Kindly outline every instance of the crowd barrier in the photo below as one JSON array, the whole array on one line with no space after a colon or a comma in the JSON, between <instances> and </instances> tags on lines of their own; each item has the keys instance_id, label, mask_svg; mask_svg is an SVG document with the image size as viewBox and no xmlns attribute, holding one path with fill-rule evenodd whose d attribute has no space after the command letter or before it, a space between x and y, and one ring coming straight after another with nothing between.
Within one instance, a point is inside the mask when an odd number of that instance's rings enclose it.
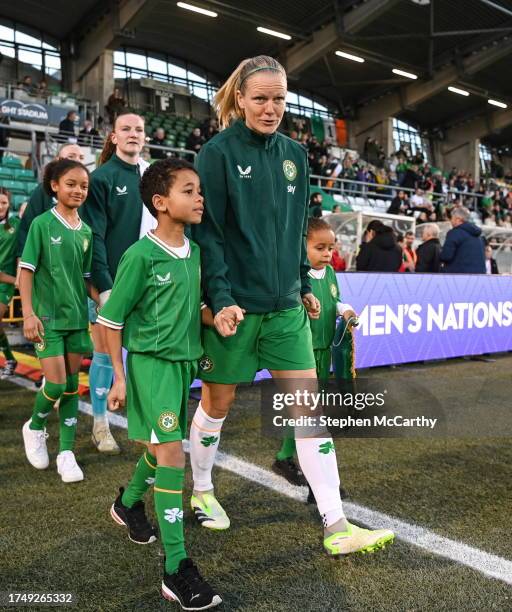
<instances>
[{"instance_id":1,"label":"crowd barrier","mask_svg":"<svg viewBox=\"0 0 512 612\"><path fill-rule=\"evenodd\" d=\"M349 303L359 315L360 324L356 332L356 368L362 368L455 357L478 355L512 350L512 276L478 275L367 273L338 273L337 278L343 302Z\"/></svg>"}]
</instances>

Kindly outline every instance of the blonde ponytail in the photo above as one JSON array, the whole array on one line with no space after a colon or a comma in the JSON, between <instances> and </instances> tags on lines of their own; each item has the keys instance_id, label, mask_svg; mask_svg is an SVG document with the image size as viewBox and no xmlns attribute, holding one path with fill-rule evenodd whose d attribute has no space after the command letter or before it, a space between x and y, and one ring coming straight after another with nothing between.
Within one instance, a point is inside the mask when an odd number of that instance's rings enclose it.
<instances>
[{"instance_id":1,"label":"blonde ponytail","mask_svg":"<svg viewBox=\"0 0 512 612\"><path fill-rule=\"evenodd\" d=\"M244 116L242 109L239 107L237 99L237 91L240 90L243 94L246 84L246 80L254 73L265 70L276 72L280 72L286 80L286 73L282 65L276 60L269 56L261 55L252 58L244 59L237 67L218 91L214 99L214 104L221 129L228 127L235 120Z\"/></svg>"}]
</instances>

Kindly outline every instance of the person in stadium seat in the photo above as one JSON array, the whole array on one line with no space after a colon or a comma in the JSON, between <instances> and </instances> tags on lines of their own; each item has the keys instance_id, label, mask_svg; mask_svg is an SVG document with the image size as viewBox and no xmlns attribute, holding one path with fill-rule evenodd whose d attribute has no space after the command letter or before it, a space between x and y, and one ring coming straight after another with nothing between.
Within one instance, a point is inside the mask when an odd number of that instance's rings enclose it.
<instances>
[{"instance_id":1,"label":"person in stadium seat","mask_svg":"<svg viewBox=\"0 0 512 612\"><path fill-rule=\"evenodd\" d=\"M160 127L156 129L154 136L150 141L150 145L162 146L166 146L165 142L166 138L166 133L164 128ZM152 159L165 159L167 156L166 150L150 148L150 154Z\"/></svg>"},{"instance_id":2,"label":"person in stadium seat","mask_svg":"<svg viewBox=\"0 0 512 612\"><path fill-rule=\"evenodd\" d=\"M52 208L55 203L53 196L46 192L43 183L40 183L31 194L26 208L23 215L17 235L17 258L21 257L31 223L36 217ZM83 162L84 156L80 147L76 144L64 144L59 149L55 159L68 159Z\"/></svg>"},{"instance_id":3,"label":"person in stadium seat","mask_svg":"<svg viewBox=\"0 0 512 612\"><path fill-rule=\"evenodd\" d=\"M71 140L72 139L76 139L75 127L78 116L75 110L70 110L66 115L65 119L62 120L59 125L59 136L63 139Z\"/></svg>"},{"instance_id":4,"label":"person in stadium seat","mask_svg":"<svg viewBox=\"0 0 512 612\"><path fill-rule=\"evenodd\" d=\"M16 216L9 217L10 203L11 194L7 189L0 187L0 269L6 278L0 284L0 351L3 352L5 359L4 367L0 370L0 379L4 379L13 375L17 366L17 362L11 350L9 342L2 324L2 320L7 312L10 303L14 294L16 270L16 235L20 221Z\"/></svg>"},{"instance_id":5,"label":"person in stadium seat","mask_svg":"<svg viewBox=\"0 0 512 612\"><path fill-rule=\"evenodd\" d=\"M404 238L404 245L402 249L403 255L404 267L404 271L409 272L414 272L416 266L417 256L415 250L413 249L413 245L415 238L413 231L406 231Z\"/></svg>"},{"instance_id":6,"label":"person in stadium seat","mask_svg":"<svg viewBox=\"0 0 512 612\"><path fill-rule=\"evenodd\" d=\"M436 273L440 271L440 255L441 247L439 239L439 226L434 223L428 223L423 225L422 236L422 244L417 248L416 253L417 257L416 268L416 273Z\"/></svg>"},{"instance_id":7,"label":"person in stadium seat","mask_svg":"<svg viewBox=\"0 0 512 612\"><path fill-rule=\"evenodd\" d=\"M493 256L493 247L488 243L485 247L485 256L486 274L499 274L498 266L496 261Z\"/></svg>"},{"instance_id":8,"label":"person in stadium seat","mask_svg":"<svg viewBox=\"0 0 512 612\"><path fill-rule=\"evenodd\" d=\"M121 257L128 248L155 225L155 220L143 204L139 189L141 176L149 164L139 158L145 143L144 120L132 111L118 114L112 132L106 140L99 162L99 166L91 175L89 194L81 212L82 217L91 227L93 234L93 258L92 281L99 292L101 305L105 304L109 296ZM89 302L89 319L91 323L94 352L89 374L91 399L94 420L92 434L92 440L99 452L118 453L120 449L110 431L107 415L107 394L111 386L113 374L112 365L101 326L96 325L96 314L93 302Z\"/></svg>"},{"instance_id":9,"label":"person in stadium seat","mask_svg":"<svg viewBox=\"0 0 512 612\"><path fill-rule=\"evenodd\" d=\"M440 258L443 264L442 271L446 273L485 274L485 264L484 243L482 237L482 230L474 224L469 221L470 217L470 211L464 207L457 207L452 210L450 220L452 227L448 232L443 246L441 251Z\"/></svg>"},{"instance_id":10,"label":"person in stadium seat","mask_svg":"<svg viewBox=\"0 0 512 612\"><path fill-rule=\"evenodd\" d=\"M204 137L202 136L200 128L196 126L192 131L187 138L186 143L186 149L194 151L198 153L205 141Z\"/></svg>"},{"instance_id":11,"label":"person in stadium seat","mask_svg":"<svg viewBox=\"0 0 512 612\"><path fill-rule=\"evenodd\" d=\"M309 216L318 218L322 217L322 203L323 197L320 192L315 192L310 195L309 210Z\"/></svg>"},{"instance_id":12,"label":"person in stadium seat","mask_svg":"<svg viewBox=\"0 0 512 612\"><path fill-rule=\"evenodd\" d=\"M379 221L372 221L368 226L366 233L366 239L364 244L362 245L356 258L356 271L379 272L398 272L402 264L402 250L397 243L395 235L392 228Z\"/></svg>"},{"instance_id":13,"label":"person in stadium seat","mask_svg":"<svg viewBox=\"0 0 512 612\"><path fill-rule=\"evenodd\" d=\"M122 95L119 88L115 88L113 92L109 97L105 109L107 112L110 123L113 127L116 117L123 112L126 106L126 101Z\"/></svg>"},{"instance_id":14,"label":"person in stadium seat","mask_svg":"<svg viewBox=\"0 0 512 612\"><path fill-rule=\"evenodd\" d=\"M91 120L89 119L85 119L83 127L80 131L78 140L80 144L84 145L93 146L94 142L99 136L99 132L95 129Z\"/></svg>"},{"instance_id":15,"label":"person in stadium seat","mask_svg":"<svg viewBox=\"0 0 512 612\"><path fill-rule=\"evenodd\" d=\"M304 147L277 131L285 111L287 80L284 68L271 56L258 56L241 62L217 93L216 104L222 131L202 147L196 162L205 198L205 211L202 224L193 226L192 235L201 248L203 288L207 305L212 309L214 327L203 328L204 354L199 363L203 385L202 398L195 413L190 430L191 460L194 484L191 506L198 521L208 529L227 529L231 522L213 492L212 471L223 423L234 400L237 383L252 382L258 369L266 369L285 386L298 386L298 392L318 387L308 314L312 319L320 317L320 304L311 289L305 240L308 214L308 180L307 153ZM300 466L315 496L324 523L323 546L331 556L381 548L394 537L388 530L367 531L349 523L345 516L339 490L340 485L334 443L325 429L316 436L296 438L297 454Z\"/></svg>"},{"instance_id":16,"label":"person in stadium seat","mask_svg":"<svg viewBox=\"0 0 512 612\"><path fill-rule=\"evenodd\" d=\"M386 212L389 214L403 215L407 214L409 203L406 191L400 190L397 195L393 198L389 207Z\"/></svg>"}]
</instances>

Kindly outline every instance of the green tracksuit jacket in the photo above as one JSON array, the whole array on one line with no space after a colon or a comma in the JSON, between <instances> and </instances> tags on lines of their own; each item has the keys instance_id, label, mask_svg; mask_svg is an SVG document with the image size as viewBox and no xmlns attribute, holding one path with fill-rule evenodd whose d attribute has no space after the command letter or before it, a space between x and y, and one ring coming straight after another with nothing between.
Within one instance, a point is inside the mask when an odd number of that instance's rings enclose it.
<instances>
[{"instance_id":1,"label":"green tracksuit jacket","mask_svg":"<svg viewBox=\"0 0 512 612\"><path fill-rule=\"evenodd\" d=\"M196 162L205 198L205 210L202 223L192 227L192 236L201 248L203 286L206 300L216 314L223 307L236 304L250 313L265 313L291 308L300 304L300 296L311 291L308 275L309 267L305 242L309 199L309 179L306 151L302 146L280 133L264 136L255 133L239 120L216 136L202 147Z\"/></svg>"},{"instance_id":2,"label":"green tracksuit jacket","mask_svg":"<svg viewBox=\"0 0 512 612\"><path fill-rule=\"evenodd\" d=\"M55 204L54 198L46 193L42 184L39 184L32 193L30 197L19 227L17 237L17 245L16 256L21 257L27 238L29 229L31 224L34 219L43 213L51 209Z\"/></svg>"},{"instance_id":3,"label":"green tracksuit jacket","mask_svg":"<svg viewBox=\"0 0 512 612\"><path fill-rule=\"evenodd\" d=\"M126 250L139 239L143 203L140 194L140 173L138 165L131 165L121 160L114 154L110 160L95 170L91 175L88 196L80 211L80 216L93 230L93 250L92 283L101 292L111 289L120 259Z\"/></svg>"}]
</instances>

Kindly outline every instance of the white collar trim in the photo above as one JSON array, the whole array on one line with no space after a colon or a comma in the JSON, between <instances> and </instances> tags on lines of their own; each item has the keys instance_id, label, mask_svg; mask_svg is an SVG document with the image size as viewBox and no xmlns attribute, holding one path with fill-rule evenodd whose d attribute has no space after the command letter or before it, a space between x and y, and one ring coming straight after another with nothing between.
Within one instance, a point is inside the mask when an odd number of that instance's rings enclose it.
<instances>
[{"instance_id":1,"label":"white collar trim","mask_svg":"<svg viewBox=\"0 0 512 612\"><path fill-rule=\"evenodd\" d=\"M183 247L178 247L180 250L186 247L186 252L185 256L180 256L179 252L175 250L160 239L159 239L151 230L147 232L146 236L152 241L156 244L169 255L177 259L184 259L190 257L190 243L187 237L184 235L184 243Z\"/></svg>"},{"instance_id":2,"label":"white collar trim","mask_svg":"<svg viewBox=\"0 0 512 612\"><path fill-rule=\"evenodd\" d=\"M51 211L58 220L68 229L76 231L77 230L81 229L82 225L82 221L80 218L78 225L74 227L72 226L57 212L56 207L55 207L51 209Z\"/></svg>"},{"instance_id":3,"label":"white collar trim","mask_svg":"<svg viewBox=\"0 0 512 612\"><path fill-rule=\"evenodd\" d=\"M318 270L311 268L308 274L311 277L318 280L322 279L325 277L326 271L326 266L325 268Z\"/></svg>"}]
</instances>

